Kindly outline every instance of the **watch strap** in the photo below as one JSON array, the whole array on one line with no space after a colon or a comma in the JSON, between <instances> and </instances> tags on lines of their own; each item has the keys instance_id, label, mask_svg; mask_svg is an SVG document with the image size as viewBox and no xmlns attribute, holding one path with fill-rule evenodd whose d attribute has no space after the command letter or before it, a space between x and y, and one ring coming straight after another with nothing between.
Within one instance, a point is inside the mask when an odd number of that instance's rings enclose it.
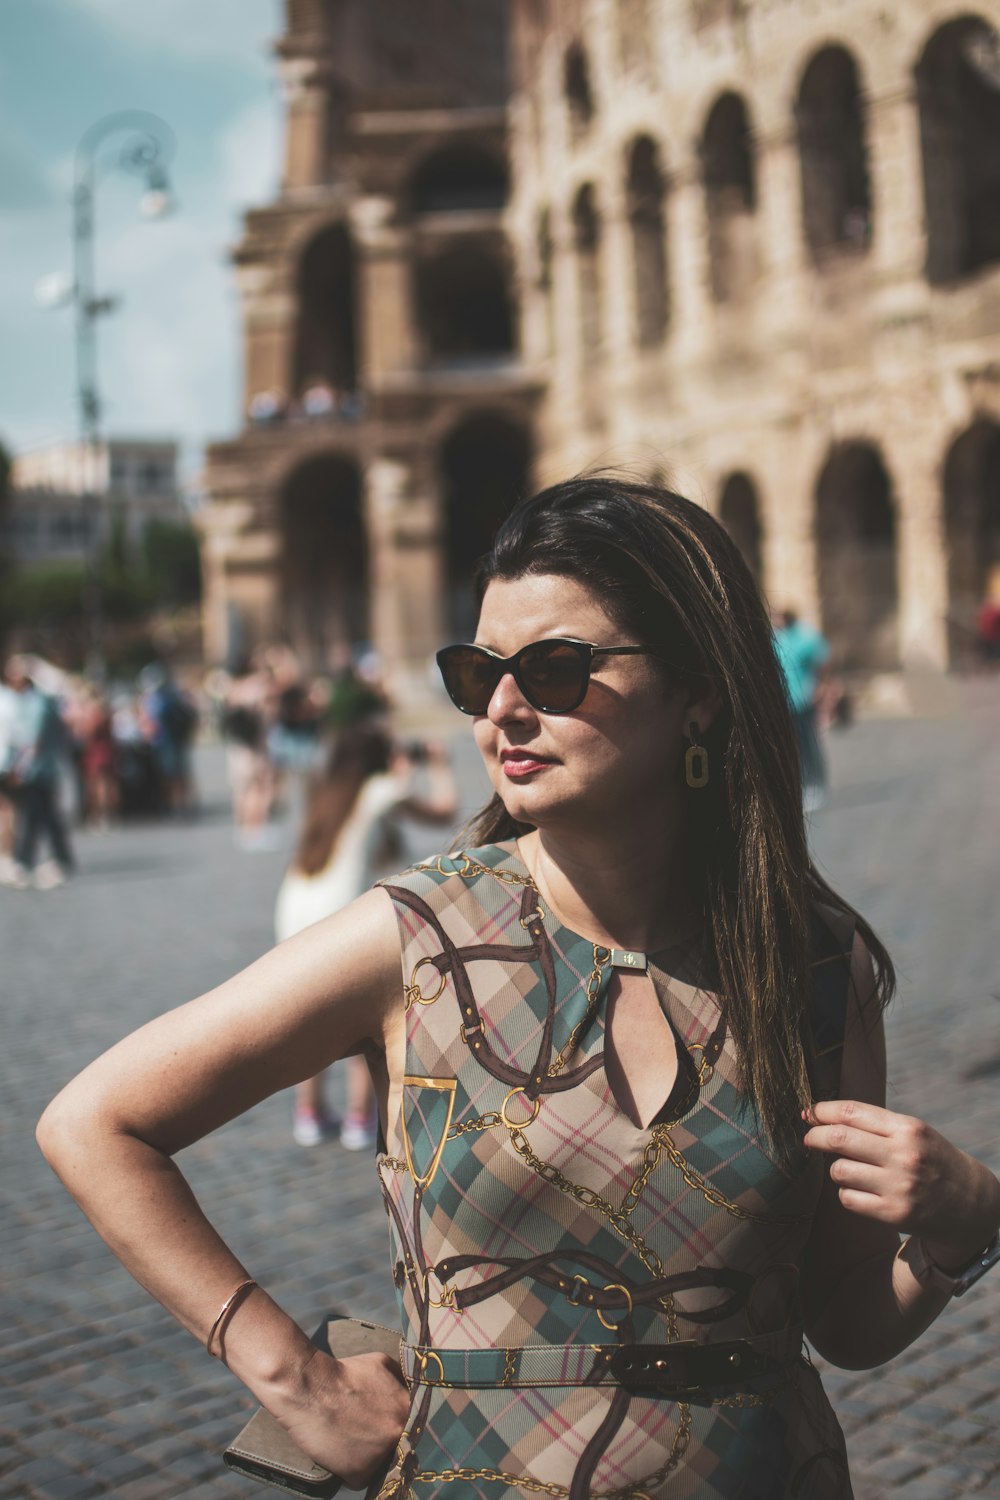
<instances>
[{"instance_id":1,"label":"watch strap","mask_svg":"<svg viewBox=\"0 0 1000 1500\"><path fill-rule=\"evenodd\" d=\"M906 1243L906 1259L914 1275L921 1281L931 1285L949 1296L961 1296L994 1266L1000 1263L1000 1230L988 1245L963 1266L952 1272L944 1270L931 1258L922 1239L918 1236L911 1237Z\"/></svg>"}]
</instances>

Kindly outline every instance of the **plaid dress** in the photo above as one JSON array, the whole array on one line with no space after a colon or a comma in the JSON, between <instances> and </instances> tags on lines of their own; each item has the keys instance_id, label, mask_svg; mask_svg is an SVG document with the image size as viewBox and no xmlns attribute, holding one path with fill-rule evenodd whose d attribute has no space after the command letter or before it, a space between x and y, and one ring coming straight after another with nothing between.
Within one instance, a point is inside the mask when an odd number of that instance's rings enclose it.
<instances>
[{"instance_id":1,"label":"plaid dress","mask_svg":"<svg viewBox=\"0 0 1000 1500\"><path fill-rule=\"evenodd\" d=\"M384 882L398 917L408 1035L401 1117L379 1163L403 1328L403 1361L412 1392L408 1422L380 1497L522 1500L527 1495L614 1500L851 1500L842 1433L816 1373L802 1353L797 1268L822 1186L822 1164L803 1150L791 1166L776 1163L738 1083L734 1054L719 1004L678 949L648 956L648 971L678 1045L678 1078L650 1127L639 1128L617 1102L604 1069L606 1001L612 954L619 967L646 957L598 948L544 912L513 841L446 857ZM819 1093L837 1091L852 934L847 923L816 921L812 1009ZM664 1350L674 1359L714 1358L712 1381L658 1393L622 1374L621 1360ZM736 1366L716 1386L719 1358Z\"/></svg>"}]
</instances>

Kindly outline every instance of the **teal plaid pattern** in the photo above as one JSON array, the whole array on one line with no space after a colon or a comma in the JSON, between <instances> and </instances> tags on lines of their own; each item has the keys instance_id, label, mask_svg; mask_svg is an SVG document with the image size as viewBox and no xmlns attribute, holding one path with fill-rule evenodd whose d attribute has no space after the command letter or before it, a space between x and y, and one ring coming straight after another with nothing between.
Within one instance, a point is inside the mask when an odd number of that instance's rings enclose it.
<instances>
[{"instance_id":1,"label":"teal plaid pattern","mask_svg":"<svg viewBox=\"0 0 1000 1500\"><path fill-rule=\"evenodd\" d=\"M677 1400L632 1394L614 1383L526 1385L526 1370L588 1370L598 1349L611 1345L775 1339L793 1349L799 1342L798 1269L822 1183L822 1165L803 1150L789 1166L775 1161L740 1083L723 1013L693 954L650 955L649 975L678 1042L678 1080L658 1117L643 1130L618 1106L603 1067L608 967L588 1004L594 945L539 913L515 844L507 842L444 858L384 882L398 918L407 1027L406 1077L399 1123L379 1162L404 1338L426 1379L412 1379L410 1420L380 1495L502 1500L529 1495L684 1500L851 1500L843 1437L815 1370L801 1357L786 1361L783 1375ZM826 912L815 916L811 1029L815 1094L836 1094L853 934L849 924ZM442 1381L447 1368L473 1370L487 1382L472 1388Z\"/></svg>"}]
</instances>

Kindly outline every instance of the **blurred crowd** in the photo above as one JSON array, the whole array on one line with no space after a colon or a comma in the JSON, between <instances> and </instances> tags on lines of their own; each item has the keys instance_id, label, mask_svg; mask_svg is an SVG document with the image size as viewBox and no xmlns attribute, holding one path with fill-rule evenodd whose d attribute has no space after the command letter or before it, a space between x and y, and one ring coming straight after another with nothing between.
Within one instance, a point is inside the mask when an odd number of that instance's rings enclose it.
<instances>
[{"instance_id":1,"label":"blurred crowd","mask_svg":"<svg viewBox=\"0 0 1000 1500\"><path fill-rule=\"evenodd\" d=\"M263 646L242 668L178 680L165 662L151 662L133 679L100 684L81 674L67 673L35 655L13 655L4 663L0 694L0 884L17 889L54 889L74 872L72 830L78 826L101 833L118 821L158 818L192 819L198 815L198 793L192 769L192 748L198 735L225 741L236 842L249 850L274 847L274 819L291 779L319 774L339 731L369 716L386 712L388 703L371 656L331 674L308 676L289 647Z\"/></svg>"}]
</instances>

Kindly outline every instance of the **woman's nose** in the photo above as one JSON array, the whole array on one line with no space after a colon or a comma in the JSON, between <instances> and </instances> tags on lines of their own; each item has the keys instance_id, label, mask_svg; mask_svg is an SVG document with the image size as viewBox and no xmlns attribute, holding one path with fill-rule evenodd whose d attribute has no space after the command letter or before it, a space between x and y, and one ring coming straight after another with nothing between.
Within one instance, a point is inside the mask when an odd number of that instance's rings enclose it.
<instances>
[{"instance_id":1,"label":"woman's nose","mask_svg":"<svg viewBox=\"0 0 1000 1500\"><path fill-rule=\"evenodd\" d=\"M494 724L512 721L524 722L534 717L535 711L525 698L511 673L506 673L499 681L488 706L487 715Z\"/></svg>"}]
</instances>

